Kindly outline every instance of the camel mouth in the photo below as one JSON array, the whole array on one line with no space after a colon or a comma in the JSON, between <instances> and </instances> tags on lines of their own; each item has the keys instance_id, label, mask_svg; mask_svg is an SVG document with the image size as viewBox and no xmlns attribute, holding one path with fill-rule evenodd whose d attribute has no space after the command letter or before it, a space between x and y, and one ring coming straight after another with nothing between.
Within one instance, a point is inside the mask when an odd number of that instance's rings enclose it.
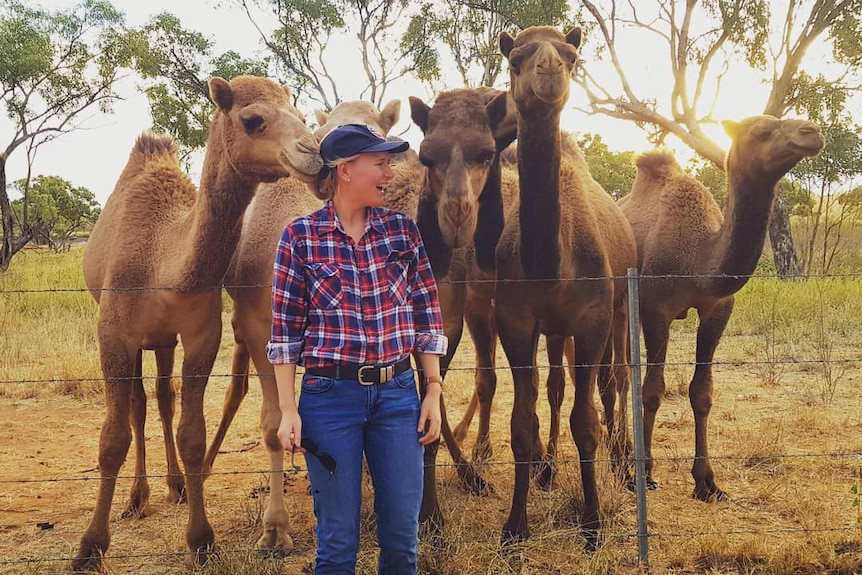
<instances>
[{"instance_id":1,"label":"camel mouth","mask_svg":"<svg viewBox=\"0 0 862 575\"><path fill-rule=\"evenodd\" d=\"M821 135L820 137L807 141L794 142L793 145L794 151L801 155L809 157L817 155L824 147L825 142Z\"/></svg>"}]
</instances>

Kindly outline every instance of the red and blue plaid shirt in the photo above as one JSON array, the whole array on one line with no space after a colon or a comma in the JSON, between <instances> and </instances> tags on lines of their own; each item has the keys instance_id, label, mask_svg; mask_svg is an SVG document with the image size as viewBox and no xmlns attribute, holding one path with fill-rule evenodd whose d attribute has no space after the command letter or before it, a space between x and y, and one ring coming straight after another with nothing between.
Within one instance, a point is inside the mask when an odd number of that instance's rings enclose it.
<instances>
[{"instance_id":1,"label":"red and blue plaid shirt","mask_svg":"<svg viewBox=\"0 0 862 575\"><path fill-rule=\"evenodd\" d=\"M271 364L298 363L308 368L327 366L335 363L392 364L414 351L442 355L446 353L448 341L443 331L436 284L417 225L404 214L384 208L370 207L368 223L360 241L356 244L343 230L330 201L321 210L295 220L286 226L280 241L275 259L272 305L272 330L267 352Z\"/></svg>"}]
</instances>

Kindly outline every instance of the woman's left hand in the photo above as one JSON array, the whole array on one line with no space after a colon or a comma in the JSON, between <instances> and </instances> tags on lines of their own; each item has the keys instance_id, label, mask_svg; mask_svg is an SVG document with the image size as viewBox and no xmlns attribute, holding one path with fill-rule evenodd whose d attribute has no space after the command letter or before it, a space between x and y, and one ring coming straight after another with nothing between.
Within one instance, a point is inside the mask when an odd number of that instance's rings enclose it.
<instances>
[{"instance_id":1,"label":"woman's left hand","mask_svg":"<svg viewBox=\"0 0 862 575\"><path fill-rule=\"evenodd\" d=\"M429 391L422 402L421 407L418 427L417 431L421 434L424 430L424 435L419 438L419 444L426 446L440 439L442 421L440 403L440 391ZM432 386L437 387L437 385Z\"/></svg>"}]
</instances>

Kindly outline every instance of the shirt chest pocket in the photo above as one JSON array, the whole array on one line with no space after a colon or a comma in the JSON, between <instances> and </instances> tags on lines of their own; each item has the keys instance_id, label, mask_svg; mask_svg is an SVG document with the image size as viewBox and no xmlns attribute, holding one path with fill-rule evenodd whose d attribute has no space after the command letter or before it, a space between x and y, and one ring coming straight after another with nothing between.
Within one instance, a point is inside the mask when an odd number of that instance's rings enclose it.
<instances>
[{"instance_id":1,"label":"shirt chest pocket","mask_svg":"<svg viewBox=\"0 0 862 575\"><path fill-rule=\"evenodd\" d=\"M408 276L410 267L415 255L413 251L408 250L406 251L394 251L388 256L385 269L385 273L389 283L389 290L392 301L397 305L402 305L406 304L409 294L409 280Z\"/></svg>"},{"instance_id":2,"label":"shirt chest pocket","mask_svg":"<svg viewBox=\"0 0 862 575\"><path fill-rule=\"evenodd\" d=\"M332 309L337 307L342 299L342 289L340 272L337 267L329 263L314 263L306 265L306 271L308 286L309 298L311 306L318 309Z\"/></svg>"}]
</instances>

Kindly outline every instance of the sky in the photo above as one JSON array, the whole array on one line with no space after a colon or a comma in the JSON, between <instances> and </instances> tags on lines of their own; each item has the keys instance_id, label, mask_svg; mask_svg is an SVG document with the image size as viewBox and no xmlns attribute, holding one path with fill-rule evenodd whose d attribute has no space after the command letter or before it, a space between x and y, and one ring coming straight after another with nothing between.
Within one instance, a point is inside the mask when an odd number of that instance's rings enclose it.
<instances>
[{"instance_id":1,"label":"sky","mask_svg":"<svg viewBox=\"0 0 862 575\"><path fill-rule=\"evenodd\" d=\"M148 102L137 90L134 81L126 81L120 89L123 100L115 103L113 115L94 113L83 123L83 128L40 147L32 175L57 175L71 182L73 186L89 188L100 203L104 204L125 164L136 137L151 125ZM245 14L229 6L215 8L213 0L113 0L113 4L125 13L127 26L141 26L152 16L165 10L179 16L184 27L196 30L214 39L216 55L231 49L248 57L260 50L259 35ZM561 120L563 130L599 134L611 149L641 152L651 148L645 133L632 123L599 115L588 115L575 109L586 104L586 96L573 84L569 105ZM723 98L716 110L716 117L738 119L761 112L765 104L766 90L748 89L757 87L756 80L742 73L734 81L748 87L745 94ZM408 139L415 148L421 140L421 133L410 121L407 97L415 94L430 104L433 96L426 87L418 83L387 93L387 100L398 98L402 101L401 120L391 131ZM631 82L636 86L663 81L660 75L664 62L653 68L650 57L627 68ZM358 60L351 62L348 54L338 54L340 66L335 72L345 99L359 98L359 94L350 94L350 74L358 74ZM26 176L26 153L22 147L12 154L7 165L7 178L10 182ZM38 4L48 9L67 8L75 4L75 0L35 0ZM730 144L719 127L708 128L708 134L725 148ZM690 149L680 145L674 147L683 166L693 154ZM200 176L200 156L192 165L190 176L197 182ZM314 106L300 107L310 122L314 122ZM7 133L8 121L4 117L0 121L0 134ZM644 52L632 51L636 56ZM590 73L598 73L594 66Z\"/></svg>"}]
</instances>

